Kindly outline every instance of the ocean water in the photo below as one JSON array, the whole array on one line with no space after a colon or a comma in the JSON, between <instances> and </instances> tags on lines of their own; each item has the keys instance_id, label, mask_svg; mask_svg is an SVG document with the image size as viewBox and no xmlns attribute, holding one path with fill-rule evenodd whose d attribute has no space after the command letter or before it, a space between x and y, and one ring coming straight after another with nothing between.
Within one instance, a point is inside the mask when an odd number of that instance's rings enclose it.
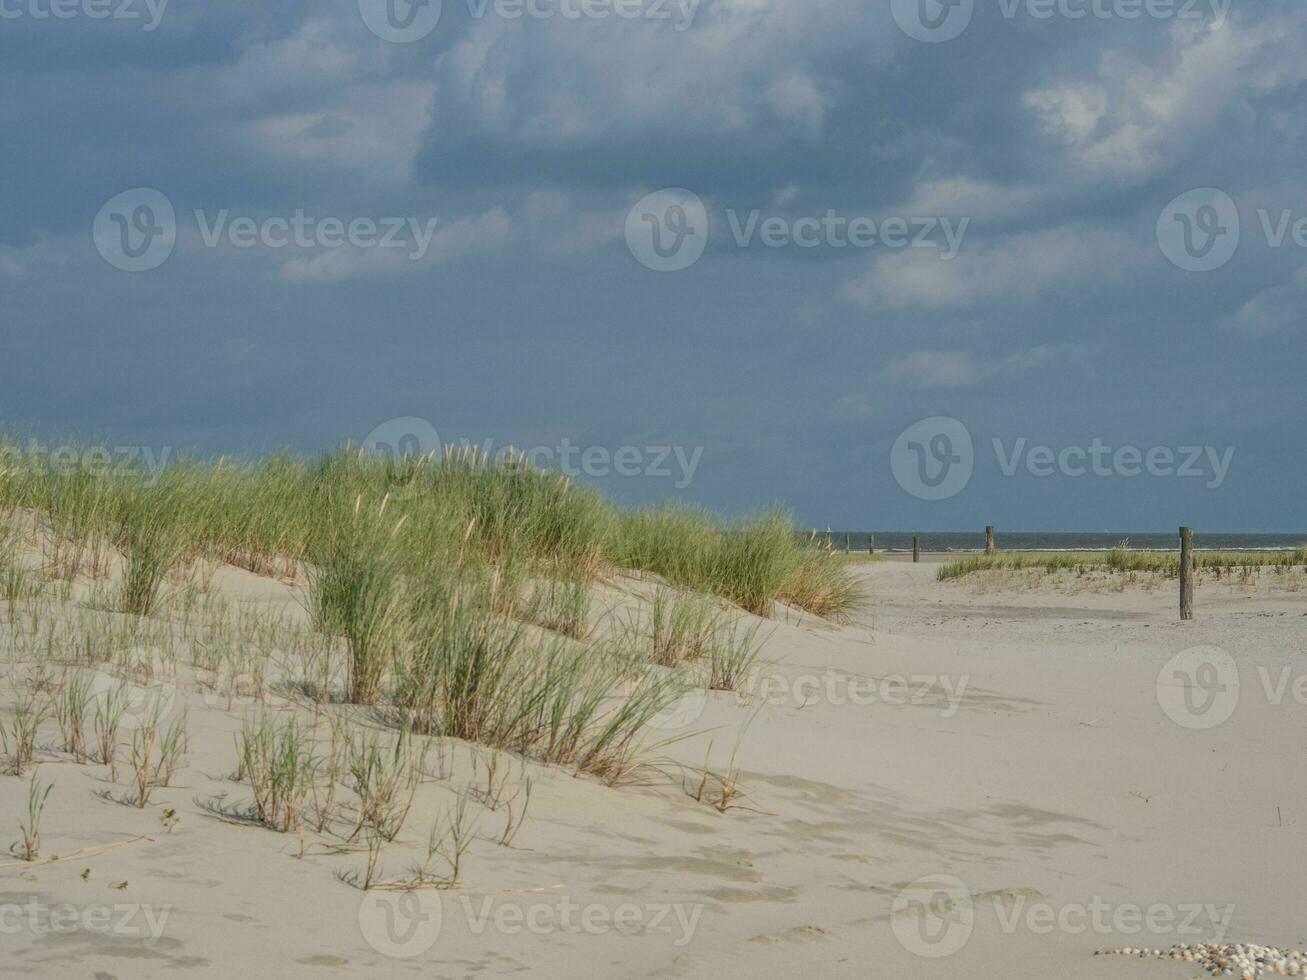
<instances>
[{"instance_id":1,"label":"ocean water","mask_svg":"<svg viewBox=\"0 0 1307 980\"><path fill-rule=\"evenodd\" d=\"M996 543L999 550L1022 551L1069 551L1110 549L1125 539L1134 550L1179 550L1179 532L1165 533L1098 532L1007 532L996 529ZM1292 550L1307 544L1307 532L1282 534L1236 533L1195 533L1195 546L1198 550L1239 551ZM911 551L913 532L891 531L832 531L832 542L837 549L844 549L846 532L853 551L867 551L868 534L874 534L877 552ZM979 552L984 550L985 536L983 530L975 532L920 532L922 550L929 552Z\"/></svg>"}]
</instances>

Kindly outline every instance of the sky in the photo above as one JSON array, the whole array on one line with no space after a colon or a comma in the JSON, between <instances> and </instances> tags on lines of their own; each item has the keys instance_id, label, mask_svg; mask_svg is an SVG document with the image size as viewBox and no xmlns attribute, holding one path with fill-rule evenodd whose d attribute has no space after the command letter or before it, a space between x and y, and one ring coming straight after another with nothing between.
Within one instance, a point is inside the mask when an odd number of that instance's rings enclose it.
<instances>
[{"instance_id":1,"label":"sky","mask_svg":"<svg viewBox=\"0 0 1307 980\"><path fill-rule=\"evenodd\" d=\"M780 505L806 528L950 529L1303 531L1305 311L1307 307L1307 10L1299 0L328 0L0 0L0 423L31 453L94 440L141 458L325 450L350 442L380 452L472 443L492 453L512 445L631 506L671 499L738 516Z\"/></svg>"}]
</instances>

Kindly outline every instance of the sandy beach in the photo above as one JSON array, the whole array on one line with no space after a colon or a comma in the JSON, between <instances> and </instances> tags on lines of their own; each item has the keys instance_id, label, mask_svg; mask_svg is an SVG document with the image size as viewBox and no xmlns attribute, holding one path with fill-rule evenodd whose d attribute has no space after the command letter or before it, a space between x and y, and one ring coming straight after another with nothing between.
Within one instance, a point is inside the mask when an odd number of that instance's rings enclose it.
<instances>
[{"instance_id":1,"label":"sandy beach","mask_svg":"<svg viewBox=\"0 0 1307 980\"><path fill-rule=\"evenodd\" d=\"M1263 980L1307 976L1307 455L1301 434L1307 413L1307 0L566 0L0 0L0 717L0 980L527 980Z\"/></svg>"},{"instance_id":2,"label":"sandy beach","mask_svg":"<svg viewBox=\"0 0 1307 980\"><path fill-rule=\"evenodd\" d=\"M1178 623L1172 581L1121 588L1066 579L935 582L938 555L917 564L892 559L857 565L866 602L841 626L792 611L765 622L764 660L744 696L717 692L690 699L660 721L672 742L652 751L657 767L641 784L610 787L562 769L505 757L503 781L532 783L528 815L509 846L498 842L512 807L483 807L455 889L361 891L339 879L367 862L358 848L333 849L317 834L279 834L239 819L250 786L232 780L241 716L256 709L305 712L270 693L260 706L218 694L188 665L168 683L189 716L189 747L179 773L142 808L124 803L130 772L66 759L49 722L38 740L37 772L54 785L42 820L42 860L0 866L0 974L18 976L118 978L168 975L721 977L864 976L1193 977L1195 964L1094 956L1095 950L1217 941L1303 944L1299 863L1307 790L1301 781L1305 614L1293 586L1203 583L1197 621ZM427 827L441 810L485 780L486 756L451 741L445 771L422 780L407 828L382 854L379 878L397 880L425 856ZM210 588L234 608L303 617L297 586L229 567L214 572ZM1237 684L1186 700L1172 657L1194 647L1219 647L1237 663ZM691 798L706 755L714 773L737 767L739 795L724 810ZM596 590L594 602L613 615L641 603L650 581L621 577ZM0 825L14 837L27 805L26 780L0 776ZM22 617L1 632L10 657Z\"/></svg>"}]
</instances>

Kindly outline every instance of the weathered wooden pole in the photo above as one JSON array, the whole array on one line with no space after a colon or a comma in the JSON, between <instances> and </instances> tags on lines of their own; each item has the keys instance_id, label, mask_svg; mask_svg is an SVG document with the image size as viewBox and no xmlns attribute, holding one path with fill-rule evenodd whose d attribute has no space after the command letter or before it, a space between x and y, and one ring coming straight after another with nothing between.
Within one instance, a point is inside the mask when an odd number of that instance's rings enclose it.
<instances>
[{"instance_id":1,"label":"weathered wooden pole","mask_svg":"<svg viewBox=\"0 0 1307 980\"><path fill-rule=\"evenodd\" d=\"M916 563L920 561L920 540L919 535L913 535L913 562Z\"/></svg>"},{"instance_id":2,"label":"weathered wooden pole","mask_svg":"<svg viewBox=\"0 0 1307 980\"><path fill-rule=\"evenodd\" d=\"M868 534L868 555L875 555L875 538L874 534Z\"/></svg>"},{"instance_id":3,"label":"weathered wooden pole","mask_svg":"<svg viewBox=\"0 0 1307 980\"><path fill-rule=\"evenodd\" d=\"M1192 528L1182 527L1178 530L1180 534L1180 567L1179 571L1180 589L1180 619L1186 621L1194 619L1194 588L1195 564L1193 547L1194 533Z\"/></svg>"},{"instance_id":4,"label":"weathered wooden pole","mask_svg":"<svg viewBox=\"0 0 1307 980\"><path fill-rule=\"evenodd\" d=\"M845 539L845 554L851 554L851 538L850 534L846 532Z\"/></svg>"},{"instance_id":5,"label":"weathered wooden pole","mask_svg":"<svg viewBox=\"0 0 1307 980\"><path fill-rule=\"evenodd\" d=\"M996 553L995 538L995 533L994 526L990 525L986 527L986 555L993 555Z\"/></svg>"}]
</instances>

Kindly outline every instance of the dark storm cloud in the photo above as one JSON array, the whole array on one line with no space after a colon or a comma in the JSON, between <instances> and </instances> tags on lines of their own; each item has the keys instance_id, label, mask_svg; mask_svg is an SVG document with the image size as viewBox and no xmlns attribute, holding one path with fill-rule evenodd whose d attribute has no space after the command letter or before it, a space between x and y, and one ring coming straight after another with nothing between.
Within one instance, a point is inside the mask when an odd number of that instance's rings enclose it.
<instances>
[{"instance_id":1,"label":"dark storm cloud","mask_svg":"<svg viewBox=\"0 0 1307 980\"><path fill-rule=\"evenodd\" d=\"M1129 16L1144 0L977 0L967 29L945 44L913 40L884 0L702 0L687 23L606 17L503 18L500 6L446 0L439 26L414 44L388 44L367 29L356 2L167 4L156 28L110 19L32 17L46 0L2 0L21 15L0 20L0 318L4 332L0 408L8 424L222 451L311 450L362 437L391 416L426 416L445 437L543 446L567 438L597 445L673 443L705 450L693 484L681 491L658 478L600 480L625 501L680 495L732 513L788 500L808 524L970 526L979 512L1008 526L1168 527L1189 512L1211 527L1288 527L1299 523L1301 374L1307 250L1294 244L1293 221L1305 217L1303 11L1288 0L1232 3L1224 19L1175 16ZM1172 480L1024 480L994 475L992 438L1078 445L1096 437L1153 446L1195 441L1238 447L1228 480L1215 491ZM755 213L785 226L823 215L967 220L955 258L925 248L737 245L730 227ZM990 460L963 494L942 504L913 499L889 474L888 447L910 422L941 414L963 419ZM298 210L313 218L439 220L420 260L384 249L242 246L212 227L292 219ZM659 187L686 187L704 200L712 230L703 258L682 273L655 273L637 263L623 241L628 208ZM97 255L90 224L106 200L136 186L161 190L177 211L177 247L158 269L129 275ZM1181 192L1210 185L1230 194L1243 220L1238 254L1211 273L1178 269L1157 245L1157 216Z\"/></svg>"}]
</instances>

